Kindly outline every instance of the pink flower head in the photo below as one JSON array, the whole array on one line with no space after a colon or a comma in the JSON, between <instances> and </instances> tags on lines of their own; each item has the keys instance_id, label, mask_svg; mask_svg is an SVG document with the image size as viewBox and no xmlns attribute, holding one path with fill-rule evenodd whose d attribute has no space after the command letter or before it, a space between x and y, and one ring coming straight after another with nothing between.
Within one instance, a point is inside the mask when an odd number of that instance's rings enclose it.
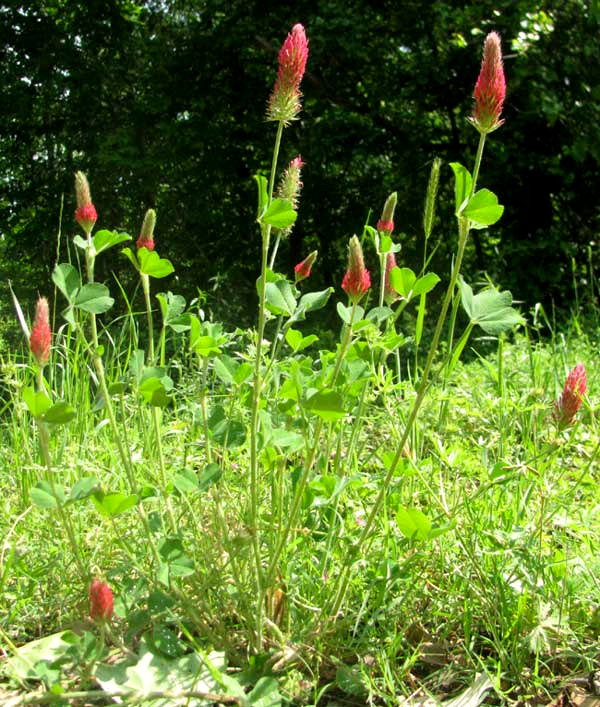
<instances>
[{"instance_id":1,"label":"pink flower head","mask_svg":"<svg viewBox=\"0 0 600 707\"><path fill-rule=\"evenodd\" d=\"M384 233L389 236L391 235L394 229L394 215L397 202L397 192L393 192L388 197L384 205L381 217L377 223L377 230Z\"/></svg>"},{"instance_id":2,"label":"pink flower head","mask_svg":"<svg viewBox=\"0 0 600 707\"><path fill-rule=\"evenodd\" d=\"M389 251L386 255L385 275L384 294L384 299L388 305L392 303L400 297L391 284L390 279L390 273L393 268L397 266L395 255L393 251Z\"/></svg>"},{"instance_id":3,"label":"pink flower head","mask_svg":"<svg viewBox=\"0 0 600 707\"><path fill-rule=\"evenodd\" d=\"M88 182L84 173L79 171L75 175L75 187L77 203L77 208L75 212L75 219L83 229L85 233L89 235L97 219L97 212L91 200L90 190Z\"/></svg>"},{"instance_id":4,"label":"pink flower head","mask_svg":"<svg viewBox=\"0 0 600 707\"><path fill-rule=\"evenodd\" d=\"M153 237L156 220L156 211L150 208L145 215L140 234L140 235L136 243L137 250L143 247L150 251L154 250L155 245L154 242Z\"/></svg>"},{"instance_id":5,"label":"pink flower head","mask_svg":"<svg viewBox=\"0 0 600 707\"><path fill-rule=\"evenodd\" d=\"M38 365L42 367L46 365L49 359L52 334L49 322L49 310L47 298L40 297L37 302L34 322L29 341L30 349Z\"/></svg>"},{"instance_id":6,"label":"pink flower head","mask_svg":"<svg viewBox=\"0 0 600 707\"><path fill-rule=\"evenodd\" d=\"M566 380L563 391L560 397L554 404L554 411L553 415L558 424L561 429L573 424L575 416L582 403L582 400L587 388L587 377L584 365L580 363L570 372Z\"/></svg>"},{"instance_id":7,"label":"pink flower head","mask_svg":"<svg viewBox=\"0 0 600 707\"><path fill-rule=\"evenodd\" d=\"M295 265L294 269L295 275L295 282L297 283L304 279L308 278L311 273L311 269L318 255L318 251L313 251L302 261Z\"/></svg>"},{"instance_id":8,"label":"pink flower head","mask_svg":"<svg viewBox=\"0 0 600 707\"><path fill-rule=\"evenodd\" d=\"M304 74L308 55L308 41L302 24L296 24L288 35L279 53L279 66L277 78L269 100L267 115L267 120L278 121L286 123L297 118L301 108L300 98L301 94L299 87Z\"/></svg>"},{"instance_id":9,"label":"pink flower head","mask_svg":"<svg viewBox=\"0 0 600 707\"><path fill-rule=\"evenodd\" d=\"M114 604L112 591L107 583L96 578L92 582L89 589L90 611L90 616L93 620L102 622L109 621L112 616Z\"/></svg>"},{"instance_id":10,"label":"pink flower head","mask_svg":"<svg viewBox=\"0 0 600 707\"><path fill-rule=\"evenodd\" d=\"M506 92L506 85L503 66L500 37L496 32L491 32L486 37L480 73L475 86L474 93L475 104L470 120L480 133L485 134L492 132L501 126L504 121L500 119Z\"/></svg>"},{"instance_id":11,"label":"pink flower head","mask_svg":"<svg viewBox=\"0 0 600 707\"><path fill-rule=\"evenodd\" d=\"M355 234L349 241L348 267L342 282L342 287L348 295L353 303L357 304L370 288L371 284L370 275L364 264L364 258L361 245Z\"/></svg>"}]
</instances>

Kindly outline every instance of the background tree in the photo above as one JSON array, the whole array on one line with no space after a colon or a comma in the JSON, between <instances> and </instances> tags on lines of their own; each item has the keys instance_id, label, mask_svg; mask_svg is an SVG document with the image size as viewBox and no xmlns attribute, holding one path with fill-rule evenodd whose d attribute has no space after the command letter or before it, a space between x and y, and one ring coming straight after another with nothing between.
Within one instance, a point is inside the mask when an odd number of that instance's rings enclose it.
<instances>
[{"instance_id":1,"label":"background tree","mask_svg":"<svg viewBox=\"0 0 600 707\"><path fill-rule=\"evenodd\" d=\"M389 191L398 191L396 223L404 247L399 259L418 269L422 258L421 211L430 164L435 157L469 164L476 145L474 130L467 123L484 34L495 28L502 36L508 89L505 125L490 142L482 183L498 193L507 210L493 232L479 231L467 259L472 281L485 273L531 307L537 301L569 309L573 301L572 263L579 280L591 277L586 265L597 256L600 85L597 11L580 0L485 0L462 7L440 0L428 3L308 2L266 2L262 0L173 0L169 2L36 0L0 3L0 77L4 87L0 141L2 276L13 280L23 299L47 290L57 248L66 249L74 232L72 182L76 169L88 173L101 227L123 228L136 237L146 208L158 209L157 250L176 261L178 281L165 283L190 297L203 290L215 315L230 324L250 324L258 257L253 173L268 170L273 126L265 122L266 102L275 76L277 51L294 22L303 22L311 43L301 118L286 134L280 167L300 153L306 163L299 219L290 239L280 249L279 268L289 270L313 248L321 253L313 274L316 286L340 282L348 237L361 231L367 217L373 225ZM435 269L441 274L448 271L448 239L454 237L451 170L442 172ZM129 270L118 252L108 266L121 278Z\"/></svg>"}]
</instances>

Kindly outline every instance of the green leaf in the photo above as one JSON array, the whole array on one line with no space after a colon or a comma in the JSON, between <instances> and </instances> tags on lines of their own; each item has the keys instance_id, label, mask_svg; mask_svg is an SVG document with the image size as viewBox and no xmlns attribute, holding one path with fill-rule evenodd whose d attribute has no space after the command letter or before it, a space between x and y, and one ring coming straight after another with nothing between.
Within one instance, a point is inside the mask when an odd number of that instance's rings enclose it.
<instances>
[{"instance_id":1,"label":"green leaf","mask_svg":"<svg viewBox=\"0 0 600 707\"><path fill-rule=\"evenodd\" d=\"M367 321L375 323L379 325L382 322L386 320L393 314L393 310L386 306L380 307L378 306L373 308L367 313L366 317Z\"/></svg>"},{"instance_id":2,"label":"green leaf","mask_svg":"<svg viewBox=\"0 0 600 707\"><path fill-rule=\"evenodd\" d=\"M213 462L207 465L199 475L198 480L199 488L201 492L206 491L209 487L215 483L221 478L223 471L219 465Z\"/></svg>"},{"instance_id":3,"label":"green leaf","mask_svg":"<svg viewBox=\"0 0 600 707\"><path fill-rule=\"evenodd\" d=\"M94 247L97 254L114 246L123 242L132 240L130 235L126 233L120 233L116 231L110 231L105 229L96 232L93 238Z\"/></svg>"},{"instance_id":4,"label":"green leaf","mask_svg":"<svg viewBox=\"0 0 600 707\"><path fill-rule=\"evenodd\" d=\"M127 384L121 381L117 381L109 384L108 389L110 396L118 396L122 395L126 392L127 388Z\"/></svg>"},{"instance_id":5,"label":"green leaf","mask_svg":"<svg viewBox=\"0 0 600 707\"><path fill-rule=\"evenodd\" d=\"M337 420L345 416L345 411L343 407L343 398L336 390L330 389L325 389L315 393L308 398L304 405L307 410L316 414L323 419L327 421Z\"/></svg>"},{"instance_id":6,"label":"green leaf","mask_svg":"<svg viewBox=\"0 0 600 707\"><path fill-rule=\"evenodd\" d=\"M481 226L485 227L496 223L500 218L504 210L503 206L499 205L496 195L488 189L482 189L474 194L463 209L462 214L475 224L476 227Z\"/></svg>"},{"instance_id":7,"label":"green leaf","mask_svg":"<svg viewBox=\"0 0 600 707\"><path fill-rule=\"evenodd\" d=\"M139 386L139 391L146 402L155 407L166 407L171 401L164 383L164 376L162 380L155 376L150 376L142 381Z\"/></svg>"},{"instance_id":8,"label":"green leaf","mask_svg":"<svg viewBox=\"0 0 600 707\"><path fill-rule=\"evenodd\" d=\"M157 293L156 297L160 305L163 321L166 325L170 325L179 318L185 310L186 302L185 298L180 295L174 294L170 291L166 293ZM189 322L186 327L189 329Z\"/></svg>"},{"instance_id":9,"label":"green leaf","mask_svg":"<svg viewBox=\"0 0 600 707\"><path fill-rule=\"evenodd\" d=\"M293 314L296 308L296 301L290 283L285 278L281 278L274 282L267 282L265 292L267 309L273 314L278 315L287 314L288 316Z\"/></svg>"},{"instance_id":10,"label":"green leaf","mask_svg":"<svg viewBox=\"0 0 600 707\"><path fill-rule=\"evenodd\" d=\"M192 559L185 554L181 539L173 537L167 537L160 542L158 548L160 556L169 567L169 575L179 577L188 576L194 573L194 565Z\"/></svg>"},{"instance_id":11,"label":"green leaf","mask_svg":"<svg viewBox=\"0 0 600 707\"><path fill-rule=\"evenodd\" d=\"M421 295L425 294L429 292L436 286L440 279L435 273L427 273L416 281L413 287L413 295Z\"/></svg>"},{"instance_id":12,"label":"green leaf","mask_svg":"<svg viewBox=\"0 0 600 707\"><path fill-rule=\"evenodd\" d=\"M88 246L88 241L79 235L75 235L73 239L74 244L78 247L83 250L87 250Z\"/></svg>"},{"instance_id":13,"label":"green leaf","mask_svg":"<svg viewBox=\"0 0 600 707\"><path fill-rule=\"evenodd\" d=\"M261 214L266 210L268 201L267 180L265 176L259 175L254 175L254 180L256 181L258 193L258 197L257 220L260 220Z\"/></svg>"},{"instance_id":14,"label":"green leaf","mask_svg":"<svg viewBox=\"0 0 600 707\"><path fill-rule=\"evenodd\" d=\"M429 538L432 525L431 522L423 512L415 508L407 508L401 507L397 510L396 517L396 521L398 528L407 538L412 539L425 540Z\"/></svg>"},{"instance_id":15,"label":"green leaf","mask_svg":"<svg viewBox=\"0 0 600 707\"><path fill-rule=\"evenodd\" d=\"M30 489L30 497L33 504L41 508L57 508L65 503L65 494L64 489L60 486L55 484L54 487L47 481L40 481L35 486Z\"/></svg>"},{"instance_id":16,"label":"green leaf","mask_svg":"<svg viewBox=\"0 0 600 707\"><path fill-rule=\"evenodd\" d=\"M101 516L108 518L113 518L133 508L138 502L138 496L134 494L128 495L118 492L109 493L105 494L101 491L96 491L91 497L94 504Z\"/></svg>"},{"instance_id":17,"label":"green leaf","mask_svg":"<svg viewBox=\"0 0 600 707\"><path fill-rule=\"evenodd\" d=\"M114 303L114 299L110 297L108 288L104 284L98 283L88 283L79 289L73 300L73 306L90 313L100 314L109 310Z\"/></svg>"},{"instance_id":18,"label":"green leaf","mask_svg":"<svg viewBox=\"0 0 600 707\"><path fill-rule=\"evenodd\" d=\"M254 370L252 365L248 362L242 362L238 367L235 372L234 377L234 382L238 385L240 385L249 379L252 375Z\"/></svg>"},{"instance_id":19,"label":"green leaf","mask_svg":"<svg viewBox=\"0 0 600 707\"><path fill-rule=\"evenodd\" d=\"M301 332L297 330L291 328L287 330L285 335L285 339L288 344L292 349L295 353L298 350L302 342L303 336Z\"/></svg>"},{"instance_id":20,"label":"green leaf","mask_svg":"<svg viewBox=\"0 0 600 707\"><path fill-rule=\"evenodd\" d=\"M510 291L499 291L495 288L491 287L475 295L469 285L461 277L460 284L462 305L473 324L477 324L488 334L496 336L500 333L511 329L524 321L520 313L512 307L512 295Z\"/></svg>"},{"instance_id":21,"label":"green leaf","mask_svg":"<svg viewBox=\"0 0 600 707\"><path fill-rule=\"evenodd\" d=\"M291 430L275 428L272 432L270 439L270 444L279 448L279 449L286 450L288 454L301 450L305 444L304 436Z\"/></svg>"},{"instance_id":22,"label":"green leaf","mask_svg":"<svg viewBox=\"0 0 600 707\"><path fill-rule=\"evenodd\" d=\"M71 489L68 501L73 502L88 498L91 494L98 490L98 487L100 483L97 477L93 476L89 477L83 477L76 482Z\"/></svg>"},{"instance_id":23,"label":"green leaf","mask_svg":"<svg viewBox=\"0 0 600 707\"><path fill-rule=\"evenodd\" d=\"M154 626L151 633L148 637L150 645L154 651L168 658L176 658L181 656L186 653L186 644L178 638L176 634L163 624L159 624Z\"/></svg>"},{"instance_id":24,"label":"green leaf","mask_svg":"<svg viewBox=\"0 0 600 707\"><path fill-rule=\"evenodd\" d=\"M215 374L225 385L232 385L234 382L234 374L239 364L229 356L223 355L214 359L213 366Z\"/></svg>"},{"instance_id":25,"label":"green leaf","mask_svg":"<svg viewBox=\"0 0 600 707\"><path fill-rule=\"evenodd\" d=\"M364 315L364 309L358 305L353 308L353 305L345 306L342 302L338 302L336 307L338 314L344 323L347 325L355 324L361 321ZM351 315L354 308L354 316Z\"/></svg>"},{"instance_id":26,"label":"green leaf","mask_svg":"<svg viewBox=\"0 0 600 707\"><path fill-rule=\"evenodd\" d=\"M473 302L474 294L472 289L464 279L459 274L459 282L461 298L461 301L463 308L470 319L473 320Z\"/></svg>"},{"instance_id":27,"label":"green leaf","mask_svg":"<svg viewBox=\"0 0 600 707\"><path fill-rule=\"evenodd\" d=\"M258 681L250 693L245 696L248 704L252 707L281 707L282 699L278 689L278 682L275 678L262 676Z\"/></svg>"},{"instance_id":28,"label":"green leaf","mask_svg":"<svg viewBox=\"0 0 600 707\"><path fill-rule=\"evenodd\" d=\"M65 424L76 418L76 411L71 405L65 402L59 402L49 407L42 416L42 418L45 422L53 424Z\"/></svg>"},{"instance_id":29,"label":"green leaf","mask_svg":"<svg viewBox=\"0 0 600 707\"><path fill-rule=\"evenodd\" d=\"M194 351L199 355L203 357L208 357L220 353L220 349L217 345L217 343L212 336L200 336L195 339L193 346Z\"/></svg>"},{"instance_id":30,"label":"green leaf","mask_svg":"<svg viewBox=\"0 0 600 707\"><path fill-rule=\"evenodd\" d=\"M331 295L334 291L334 287L330 287L324 290L304 294L300 299L298 307L305 312L317 311L326 305Z\"/></svg>"},{"instance_id":31,"label":"green leaf","mask_svg":"<svg viewBox=\"0 0 600 707\"><path fill-rule=\"evenodd\" d=\"M42 676L41 672L50 665L63 660L79 642L81 638L71 631L62 631L30 642L20 646L14 656L6 658L5 662L7 671L13 678L20 681L35 680L40 680Z\"/></svg>"},{"instance_id":32,"label":"green leaf","mask_svg":"<svg viewBox=\"0 0 600 707\"><path fill-rule=\"evenodd\" d=\"M221 445L231 449L241 446L244 442L246 438L246 430L245 426L240 420L229 418L226 413L223 407L217 405L211 411L208 422L209 427L213 441Z\"/></svg>"},{"instance_id":33,"label":"green leaf","mask_svg":"<svg viewBox=\"0 0 600 707\"><path fill-rule=\"evenodd\" d=\"M56 266L53 272L52 277L53 282L66 298L70 302L72 302L73 297L81 284L79 273L71 264L63 263Z\"/></svg>"},{"instance_id":34,"label":"green leaf","mask_svg":"<svg viewBox=\"0 0 600 707\"><path fill-rule=\"evenodd\" d=\"M455 211L456 215L459 215L462 206L469 196L470 195L473 183L471 174L464 166L459 163L449 163L455 175Z\"/></svg>"},{"instance_id":35,"label":"green leaf","mask_svg":"<svg viewBox=\"0 0 600 707\"><path fill-rule=\"evenodd\" d=\"M126 256L133 265L135 269L139 272L140 270L140 266L136 254L129 248L125 248L120 252Z\"/></svg>"},{"instance_id":36,"label":"green leaf","mask_svg":"<svg viewBox=\"0 0 600 707\"><path fill-rule=\"evenodd\" d=\"M26 387L22 393L24 402L25 402L31 415L36 418L40 418L52 405L51 401L44 391L36 391L31 387Z\"/></svg>"},{"instance_id":37,"label":"green leaf","mask_svg":"<svg viewBox=\"0 0 600 707\"><path fill-rule=\"evenodd\" d=\"M197 493L200 491L197 477L193 470L185 468L173 476L173 483L176 489L184 496L191 493Z\"/></svg>"},{"instance_id":38,"label":"green leaf","mask_svg":"<svg viewBox=\"0 0 600 707\"><path fill-rule=\"evenodd\" d=\"M241 705L247 705L245 692L233 676L226 675L224 654L212 652L208 655L200 652L189 653L177 658L169 658L158 655L149 650L147 639L142 639L138 656L131 654L127 659L109 663L97 663L94 672L95 678L109 699L113 696L129 692L128 699L145 705L148 701L143 698L150 692L191 692L227 694L236 697ZM169 697L165 699L152 701L152 707L182 707L187 704L208 705L213 703L205 700L185 698L175 699ZM259 705L259 707L272 707L269 705Z\"/></svg>"},{"instance_id":39,"label":"green leaf","mask_svg":"<svg viewBox=\"0 0 600 707\"><path fill-rule=\"evenodd\" d=\"M401 268L395 267L391 269L389 276L389 280L392 287L399 295L405 299L410 298L414 292L413 290L416 280L416 274L409 268L405 267Z\"/></svg>"},{"instance_id":40,"label":"green leaf","mask_svg":"<svg viewBox=\"0 0 600 707\"><path fill-rule=\"evenodd\" d=\"M319 339L316 335L309 335L304 337L300 331L289 328L285 335L285 340L294 352L298 352L306 348Z\"/></svg>"},{"instance_id":41,"label":"green leaf","mask_svg":"<svg viewBox=\"0 0 600 707\"><path fill-rule=\"evenodd\" d=\"M283 229L287 228L293 224L297 218L297 214L293 209L290 202L287 200L276 198L270 204L259 220L264 224L268 224L276 228Z\"/></svg>"},{"instance_id":42,"label":"green leaf","mask_svg":"<svg viewBox=\"0 0 600 707\"><path fill-rule=\"evenodd\" d=\"M138 250L137 254L139 265L139 269L141 273L157 279L163 278L173 273L174 268L171 262L167 259L161 258L156 251L151 251L144 247Z\"/></svg>"}]
</instances>

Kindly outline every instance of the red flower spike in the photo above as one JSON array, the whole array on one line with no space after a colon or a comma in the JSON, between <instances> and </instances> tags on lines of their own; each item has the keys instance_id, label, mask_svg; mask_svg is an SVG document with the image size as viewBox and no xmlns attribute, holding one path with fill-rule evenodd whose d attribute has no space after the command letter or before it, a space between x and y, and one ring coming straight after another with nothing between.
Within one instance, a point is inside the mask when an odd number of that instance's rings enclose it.
<instances>
[{"instance_id":1,"label":"red flower spike","mask_svg":"<svg viewBox=\"0 0 600 707\"><path fill-rule=\"evenodd\" d=\"M136 243L137 250L143 247L150 251L154 250L155 245L153 238L154 230L156 222L156 211L150 208L145 215L140 234L140 235Z\"/></svg>"},{"instance_id":2,"label":"red flower spike","mask_svg":"<svg viewBox=\"0 0 600 707\"><path fill-rule=\"evenodd\" d=\"M480 133L485 134L492 132L501 126L504 121L500 119L506 92L506 85L503 66L500 37L496 32L491 32L486 37L482 62L480 73L475 86L474 93L475 104L470 120Z\"/></svg>"},{"instance_id":3,"label":"red flower spike","mask_svg":"<svg viewBox=\"0 0 600 707\"><path fill-rule=\"evenodd\" d=\"M75 174L75 187L77 203L77 208L75 212L75 219L86 233L89 235L97 219L97 212L91 200L90 190L86 175L80 171Z\"/></svg>"},{"instance_id":4,"label":"red flower spike","mask_svg":"<svg viewBox=\"0 0 600 707\"><path fill-rule=\"evenodd\" d=\"M49 322L49 308L47 299L41 296L37 302L34 322L29 341L30 349L38 365L42 367L46 365L49 359L52 334Z\"/></svg>"},{"instance_id":5,"label":"red flower spike","mask_svg":"<svg viewBox=\"0 0 600 707\"><path fill-rule=\"evenodd\" d=\"M573 424L575 416L581 405L583 397L587 388L587 377L584 365L580 363L570 372L566 380L563 391L559 399L554 404L554 417L561 429L569 426Z\"/></svg>"},{"instance_id":6,"label":"red flower spike","mask_svg":"<svg viewBox=\"0 0 600 707\"><path fill-rule=\"evenodd\" d=\"M389 251L386 255L385 277L384 292L384 296L385 302L389 305L399 298L398 294L392 286L390 282L390 273L393 268L397 266L395 255L393 251Z\"/></svg>"},{"instance_id":7,"label":"red flower spike","mask_svg":"<svg viewBox=\"0 0 600 707\"><path fill-rule=\"evenodd\" d=\"M304 279L308 278L311 273L311 269L318 255L318 251L313 251L302 261L294 266L295 278L295 283L297 283Z\"/></svg>"},{"instance_id":8,"label":"red flower spike","mask_svg":"<svg viewBox=\"0 0 600 707\"><path fill-rule=\"evenodd\" d=\"M92 582L89 589L90 611L90 616L93 620L102 622L109 621L112 616L114 604L112 591L107 583L96 578Z\"/></svg>"},{"instance_id":9,"label":"red flower spike","mask_svg":"<svg viewBox=\"0 0 600 707\"><path fill-rule=\"evenodd\" d=\"M279 53L279 66L277 78L268 105L267 120L280 121L286 124L290 121L296 119L301 109L301 104L300 100L301 94L299 87L304 74L308 55L308 41L302 24L296 24L288 35Z\"/></svg>"},{"instance_id":10,"label":"red flower spike","mask_svg":"<svg viewBox=\"0 0 600 707\"><path fill-rule=\"evenodd\" d=\"M364 264L364 258L361 245L355 234L350 240L349 245L348 268L342 281L342 287L348 295L353 303L357 304L370 288L371 284L370 275Z\"/></svg>"}]
</instances>

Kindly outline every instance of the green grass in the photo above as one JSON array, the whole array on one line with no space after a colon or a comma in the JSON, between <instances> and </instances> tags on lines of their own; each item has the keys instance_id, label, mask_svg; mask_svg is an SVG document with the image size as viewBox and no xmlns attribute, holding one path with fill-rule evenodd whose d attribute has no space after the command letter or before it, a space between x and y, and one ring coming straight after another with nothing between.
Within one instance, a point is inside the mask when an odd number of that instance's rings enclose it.
<instances>
[{"instance_id":1,"label":"green grass","mask_svg":"<svg viewBox=\"0 0 600 707\"><path fill-rule=\"evenodd\" d=\"M252 353L242 332L223 337L221 355L212 357L204 380L202 364L191 362L185 349L174 352L179 379L170 405L161 409L145 405L127 373L127 348L108 365L110 382L123 378L129 387L115 398L115 410L131 456L136 486L160 560L156 564L134 508L104 518L90 496L66 506L86 567L106 578L114 591L116 611L107 648L113 658L146 645L168 661L195 651L223 651L238 683L252 685L265 676L283 700L314 703L318 696L361 704L377 698L389 704L420 689L442 699L467 687L481 671L489 675L498 700L551 701L570 676L597 668L598 608L600 567L598 505L597 337L553 335L543 343L521 334L486 357L456 366L447 382L432 385L363 554L355 546L402 431L413 392L411 381L395 382L390 371L375 380L352 351L341 373L352 414L322 425L314 466L302 496L297 528L293 527L266 594L264 642L258 654L253 647L256 600L252 532L248 525L248 441L244 433L249 414L251 378L238 384L222 367L234 373ZM72 629L82 642L98 631L87 617L87 589L78 573L58 513L31 503L30 489L48 476L39 456L35 424L20 396L34 372L13 355L3 365L6 404L2 428L0 596L1 643L7 656L33 639ZM47 377L62 399L72 401L77 413L70 423L53 428L51 443L55 482L69 491L81 478L96 477L100 489L127 497L131 491L84 352L59 337ZM287 430L286 446L266 445L261 453L259 515L262 564L273 554L305 456L303 440L315 432L315 418L304 411L288 416L289 399L282 394L283 379L303 377L306 386L323 374L311 362L319 357L326 368L328 355L291 354L288 349L276 365L274 375L281 378L262 410L262 425ZM70 693L97 687L86 681L84 648L69 654L42 656L49 668L25 675L3 661L3 684L9 693L34 696L59 685ZM578 360L588 364L588 393L574 426L558 433L551 413L567 373ZM163 488L152 420L158 412L168 479ZM348 589L334 616L336 582L344 566L349 566ZM208 388L206 428L202 411L203 382ZM174 528L165 507L168 500L173 510ZM212 691L227 694L226 684Z\"/></svg>"}]
</instances>

